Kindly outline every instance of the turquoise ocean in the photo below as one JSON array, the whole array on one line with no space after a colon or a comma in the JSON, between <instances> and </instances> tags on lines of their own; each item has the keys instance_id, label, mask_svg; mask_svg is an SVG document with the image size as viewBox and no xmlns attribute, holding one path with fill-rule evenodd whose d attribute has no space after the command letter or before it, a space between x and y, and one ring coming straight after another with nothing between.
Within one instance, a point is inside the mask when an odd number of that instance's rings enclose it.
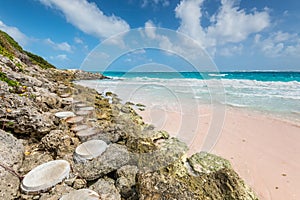
<instances>
[{"instance_id":1,"label":"turquoise ocean","mask_svg":"<svg viewBox=\"0 0 300 200\"><path fill-rule=\"evenodd\" d=\"M261 112L300 123L300 72L280 72L270 71L266 72L258 71L252 71L250 72L222 72L218 73L212 72L205 72L201 73L197 72L104 72L104 74L112 79L89 81L81 81L81 84L94 88L101 92L109 91L114 92L120 96L124 101L130 101L136 103L143 103L150 107L159 106L164 106L164 109L176 110L179 105L186 104L190 105L197 104L211 104L213 96L223 95L224 98L218 98L219 103L232 107L236 107ZM217 81L221 89L217 90L211 89L211 85Z\"/></svg>"}]
</instances>

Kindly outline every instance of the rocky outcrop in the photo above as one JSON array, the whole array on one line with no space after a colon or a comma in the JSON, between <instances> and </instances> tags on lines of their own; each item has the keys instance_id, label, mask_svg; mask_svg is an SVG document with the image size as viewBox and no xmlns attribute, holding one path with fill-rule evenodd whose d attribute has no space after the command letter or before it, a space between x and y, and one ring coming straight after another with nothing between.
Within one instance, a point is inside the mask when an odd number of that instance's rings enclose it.
<instances>
[{"instance_id":1,"label":"rocky outcrop","mask_svg":"<svg viewBox=\"0 0 300 200\"><path fill-rule=\"evenodd\" d=\"M171 164L168 166L159 170L151 172L139 174L137 184L138 192L140 199L195 199L204 200L208 199L215 200L215 199L226 200L236 199L243 200L254 200L258 199L254 194L244 183L234 171L226 160L207 153L200 153L205 154L199 162L192 161L194 165L201 165L204 163L210 163L211 170L208 172L201 171L201 174L196 174L193 169L190 168L190 163L183 159ZM220 164L221 163L226 163L226 165ZM197 153L195 156L198 157Z\"/></svg>"},{"instance_id":2,"label":"rocky outcrop","mask_svg":"<svg viewBox=\"0 0 300 200\"><path fill-rule=\"evenodd\" d=\"M256 196L234 171L228 161L214 155L203 152L187 157L186 153L188 149L184 143L175 138L171 138L166 131L155 131L153 126L145 124L142 119L134 110L131 103L122 104L117 95L112 93L100 94L94 90L74 84L73 80L106 78L102 75L86 72L79 70L59 70L55 68L40 57L24 51L8 36L0 32L0 43L3 55L0 55L0 189L0 199L59 199L78 194L87 195L103 199L128 199L133 200L142 199L186 199L213 200L217 199L234 200L257 200ZM70 165L70 170L66 179L60 179L52 185L36 191L32 182L34 193L27 194L19 189L21 177L28 175L35 177L34 168L53 160L62 160ZM85 142L96 139L106 146L100 151L96 151L94 146L85 147ZM28 179L23 185L28 187ZM141 109L145 106L136 104Z\"/></svg>"}]
</instances>

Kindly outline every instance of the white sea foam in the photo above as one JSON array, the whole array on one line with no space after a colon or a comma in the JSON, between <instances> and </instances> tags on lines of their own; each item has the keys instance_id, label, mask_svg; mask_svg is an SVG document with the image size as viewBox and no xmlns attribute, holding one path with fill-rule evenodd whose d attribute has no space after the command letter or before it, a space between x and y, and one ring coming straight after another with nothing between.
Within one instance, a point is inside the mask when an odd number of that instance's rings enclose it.
<instances>
[{"instance_id":1,"label":"white sea foam","mask_svg":"<svg viewBox=\"0 0 300 200\"><path fill-rule=\"evenodd\" d=\"M254 109L262 109L268 111L277 111L281 113L291 113L296 110L300 110L300 106L299 102L300 98L300 82L296 81L283 82L281 81L263 81L240 79L212 79L204 80L192 78L180 78L168 79L141 77L135 78L113 79L97 81L82 81L76 82L85 86L93 88L101 92L109 90L109 91L117 93L124 101L132 100L133 99L146 104L150 102L152 106L163 103L167 105L173 105L167 109L175 109L178 103L195 101L198 99L210 103L213 97L224 94L226 98L226 104L230 106L239 107L250 107Z\"/></svg>"},{"instance_id":2,"label":"white sea foam","mask_svg":"<svg viewBox=\"0 0 300 200\"><path fill-rule=\"evenodd\" d=\"M229 74L208 74L209 76L214 77L224 77L228 75Z\"/></svg>"}]
</instances>

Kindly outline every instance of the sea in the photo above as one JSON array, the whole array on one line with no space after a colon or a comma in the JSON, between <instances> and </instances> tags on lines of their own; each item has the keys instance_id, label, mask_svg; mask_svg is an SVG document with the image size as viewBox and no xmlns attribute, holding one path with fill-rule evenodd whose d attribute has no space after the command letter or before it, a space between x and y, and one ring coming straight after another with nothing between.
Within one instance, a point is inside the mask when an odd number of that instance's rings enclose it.
<instances>
[{"instance_id":1,"label":"sea","mask_svg":"<svg viewBox=\"0 0 300 200\"><path fill-rule=\"evenodd\" d=\"M102 93L111 92L115 93L125 102L141 103L145 105L149 108L160 107L161 109L170 110L181 112L183 108L191 111L201 104L219 104L230 107L234 107L263 113L298 123L300 122L300 72L257 71L245 71L241 72L147 72L104 72L104 75L112 79L96 80L80 81L80 84L94 88Z\"/></svg>"}]
</instances>

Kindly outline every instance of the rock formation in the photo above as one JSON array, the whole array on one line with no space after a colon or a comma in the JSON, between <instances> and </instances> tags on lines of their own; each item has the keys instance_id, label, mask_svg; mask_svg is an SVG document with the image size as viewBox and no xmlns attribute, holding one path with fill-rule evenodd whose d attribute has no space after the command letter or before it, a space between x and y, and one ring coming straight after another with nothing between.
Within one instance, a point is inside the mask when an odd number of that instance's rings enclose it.
<instances>
[{"instance_id":1,"label":"rock formation","mask_svg":"<svg viewBox=\"0 0 300 200\"><path fill-rule=\"evenodd\" d=\"M130 104L122 104L115 94L99 94L94 90L74 84L73 80L106 78L100 74L89 73L78 70L59 70L38 56L25 51L5 33L0 32L0 167L0 199L67 199L73 196L82 195L93 199L97 198L114 200L121 199L186 199L213 200L217 199L234 200L251 200L258 199L252 191L232 168L229 162L217 156L202 152L189 157L186 156L187 146L176 138L172 138L165 131L154 131L152 126L144 123L132 108ZM20 185L29 184L22 179L36 167L53 160L63 160L69 162L71 170L67 178L59 181L52 187L42 191L30 193L19 190ZM91 140L102 140L108 145L104 152L88 159L79 159L75 152L77 147L84 142ZM78 111L90 111L86 115Z\"/></svg>"}]
</instances>

